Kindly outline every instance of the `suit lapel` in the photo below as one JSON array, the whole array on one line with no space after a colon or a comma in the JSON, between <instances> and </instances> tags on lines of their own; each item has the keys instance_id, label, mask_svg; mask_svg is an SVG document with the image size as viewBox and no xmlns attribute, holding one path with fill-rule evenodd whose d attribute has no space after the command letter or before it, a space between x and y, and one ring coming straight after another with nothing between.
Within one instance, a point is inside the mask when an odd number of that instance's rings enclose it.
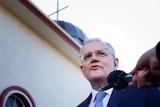
<instances>
[{"instance_id":1,"label":"suit lapel","mask_svg":"<svg viewBox=\"0 0 160 107\"><path fill-rule=\"evenodd\" d=\"M86 99L79 105L76 107L88 107L89 104L92 97L92 94L91 94L86 98L88 99Z\"/></svg>"},{"instance_id":2,"label":"suit lapel","mask_svg":"<svg viewBox=\"0 0 160 107\"><path fill-rule=\"evenodd\" d=\"M120 104L124 96L127 91L127 89L123 90L121 90L113 89L113 91L109 100L107 107L118 107Z\"/></svg>"}]
</instances>

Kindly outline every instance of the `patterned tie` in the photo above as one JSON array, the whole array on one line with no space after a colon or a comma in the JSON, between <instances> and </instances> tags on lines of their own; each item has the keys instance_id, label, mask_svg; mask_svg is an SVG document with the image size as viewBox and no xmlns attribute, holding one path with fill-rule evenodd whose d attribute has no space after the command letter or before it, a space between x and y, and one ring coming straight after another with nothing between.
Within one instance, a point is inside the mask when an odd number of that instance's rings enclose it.
<instances>
[{"instance_id":1,"label":"patterned tie","mask_svg":"<svg viewBox=\"0 0 160 107\"><path fill-rule=\"evenodd\" d=\"M104 96L105 98L106 93L102 91L101 91L97 93L96 98L96 102L94 107L103 107L103 101L102 103Z\"/></svg>"}]
</instances>

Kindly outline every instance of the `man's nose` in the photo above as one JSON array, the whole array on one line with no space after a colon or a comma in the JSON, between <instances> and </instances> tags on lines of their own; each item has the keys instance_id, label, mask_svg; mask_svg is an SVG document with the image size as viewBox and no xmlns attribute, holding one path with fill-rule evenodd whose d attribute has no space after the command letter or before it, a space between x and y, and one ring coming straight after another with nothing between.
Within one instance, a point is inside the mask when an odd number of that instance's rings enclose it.
<instances>
[{"instance_id":1,"label":"man's nose","mask_svg":"<svg viewBox=\"0 0 160 107\"><path fill-rule=\"evenodd\" d=\"M92 59L97 59L98 58L97 54L93 53L92 54L91 60Z\"/></svg>"}]
</instances>

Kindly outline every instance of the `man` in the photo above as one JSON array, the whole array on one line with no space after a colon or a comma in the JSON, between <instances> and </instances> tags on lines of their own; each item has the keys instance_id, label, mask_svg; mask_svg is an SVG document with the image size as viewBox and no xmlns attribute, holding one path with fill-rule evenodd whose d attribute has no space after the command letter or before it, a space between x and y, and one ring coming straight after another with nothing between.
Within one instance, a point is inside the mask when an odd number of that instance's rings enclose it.
<instances>
[{"instance_id":1,"label":"man","mask_svg":"<svg viewBox=\"0 0 160 107\"><path fill-rule=\"evenodd\" d=\"M146 76L149 75L150 72L152 74L158 77L155 77L160 80L160 41L159 41L156 46L150 49L143 54L139 59L136 66L131 72L131 74L135 75L133 77L133 81L129 83L130 86L139 88L154 87L155 85L154 81L153 83L152 83L146 80Z\"/></svg>"},{"instance_id":2,"label":"man","mask_svg":"<svg viewBox=\"0 0 160 107\"><path fill-rule=\"evenodd\" d=\"M92 88L92 90L90 94L87 99L86 99L80 104L76 107L96 107L98 101L96 96L98 96L97 93L102 92L98 90L100 90L103 85L107 84L107 78L110 72L115 71L118 67L118 58L116 58L114 49L113 48L109 43L104 42L99 39L95 38L96 39L91 39L85 42L83 46L80 51L81 66L80 67L83 74L90 83ZM160 107L160 100L159 102L160 96L160 92L158 88L143 89L143 90L136 88L127 87L127 88L123 90L119 90L111 88L111 89L105 91L105 93L104 97L102 101L102 105L98 107Z\"/></svg>"}]
</instances>

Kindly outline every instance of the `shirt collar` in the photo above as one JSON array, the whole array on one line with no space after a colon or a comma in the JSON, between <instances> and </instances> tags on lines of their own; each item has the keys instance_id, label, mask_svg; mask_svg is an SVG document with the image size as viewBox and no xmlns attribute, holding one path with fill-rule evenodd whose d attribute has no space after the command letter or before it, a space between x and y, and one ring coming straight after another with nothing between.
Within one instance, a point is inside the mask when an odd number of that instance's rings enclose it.
<instances>
[{"instance_id":1,"label":"shirt collar","mask_svg":"<svg viewBox=\"0 0 160 107\"><path fill-rule=\"evenodd\" d=\"M92 89L91 93L92 91L92 95L91 102L94 102L95 100L96 94L100 91L98 91L94 89ZM112 94L113 88L111 88L110 89L103 91L106 93L108 93L106 94L110 96Z\"/></svg>"}]
</instances>

